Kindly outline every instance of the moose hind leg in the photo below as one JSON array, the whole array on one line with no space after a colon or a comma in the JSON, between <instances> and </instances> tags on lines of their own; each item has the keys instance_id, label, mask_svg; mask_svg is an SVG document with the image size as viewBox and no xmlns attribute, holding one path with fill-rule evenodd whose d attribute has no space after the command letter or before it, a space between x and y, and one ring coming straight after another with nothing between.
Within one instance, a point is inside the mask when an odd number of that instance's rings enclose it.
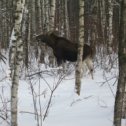
<instances>
[{"instance_id":1,"label":"moose hind leg","mask_svg":"<svg viewBox=\"0 0 126 126\"><path fill-rule=\"evenodd\" d=\"M88 57L89 58L85 59L85 62L90 72L92 78L93 80L93 62L92 58Z\"/></svg>"},{"instance_id":2,"label":"moose hind leg","mask_svg":"<svg viewBox=\"0 0 126 126\"><path fill-rule=\"evenodd\" d=\"M81 79L86 72L87 70L87 68L86 64L85 59L82 63L81 75Z\"/></svg>"}]
</instances>

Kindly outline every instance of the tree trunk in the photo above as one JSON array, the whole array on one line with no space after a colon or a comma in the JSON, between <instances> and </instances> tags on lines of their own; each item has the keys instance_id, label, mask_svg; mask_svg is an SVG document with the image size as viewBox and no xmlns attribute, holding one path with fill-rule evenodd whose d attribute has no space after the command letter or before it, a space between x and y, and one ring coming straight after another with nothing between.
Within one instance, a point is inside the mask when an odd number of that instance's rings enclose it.
<instances>
[{"instance_id":1,"label":"tree trunk","mask_svg":"<svg viewBox=\"0 0 126 126\"><path fill-rule=\"evenodd\" d=\"M123 105L122 112L122 116L125 120L126 118L126 84L125 86L125 90L123 100Z\"/></svg>"},{"instance_id":2,"label":"tree trunk","mask_svg":"<svg viewBox=\"0 0 126 126\"><path fill-rule=\"evenodd\" d=\"M112 48L113 36L112 29L113 23L112 25L113 21L113 5L112 0L108 0L108 5L109 5L108 9L109 13L109 17L108 22L109 22L108 33L108 53L111 54L112 52Z\"/></svg>"},{"instance_id":3,"label":"tree trunk","mask_svg":"<svg viewBox=\"0 0 126 126\"><path fill-rule=\"evenodd\" d=\"M42 32L42 28L41 17L41 13L40 0L35 0L35 13L36 17L35 15L36 19L36 34L40 34Z\"/></svg>"},{"instance_id":4,"label":"tree trunk","mask_svg":"<svg viewBox=\"0 0 126 126\"><path fill-rule=\"evenodd\" d=\"M51 32L55 30L54 28L55 14L56 4L56 0L51 0L50 3L50 9L49 22L49 28ZM55 65L55 59L53 54L52 49L48 49L50 50L49 53L49 65L52 67L56 66Z\"/></svg>"},{"instance_id":5,"label":"tree trunk","mask_svg":"<svg viewBox=\"0 0 126 126\"><path fill-rule=\"evenodd\" d=\"M50 30L53 31L54 29L54 24L55 14L56 4L56 0L51 0L50 7L50 20L49 25L50 23Z\"/></svg>"},{"instance_id":6,"label":"tree trunk","mask_svg":"<svg viewBox=\"0 0 126 126\"><path fill-rule=\"evenodd\" d=\"M63 1L65 2L65 6L64 4L65 8L64 6L65 12L65 32L66 36L65 34L66 38L70 39L68 38L70 38L70 33L69 22L68 17L69 19L68 14L68 4L67 6L68 1L67 0Z\"/></svg>"},{"instance_id":7,"label":"tree trunk","mask_svg":"<svg viewBox=\"0 0 126 126\"><path fill-rule=\"evenodd\" d=\"M19 79L20 67L22 59L23 51L23 42L21 36L21 24L22 20L23 12L25 1L26 0L17 0L15 13L14 14L14 24L13 33L11 37L13 39L11 44L10 47L10 60L11 76L12 80L11 95L11 126L15 126L19 125L17 123L17 116L18 110L16 109L18 109L17 105L18 99L18 93Z\"/></svg>"},{"instance_id":8,"label":"tree trunk","mask_svg":"<svg viewBox=\"0 0 126 126\"><path fill-rule=\"evenodd\" d=\"M44 14L43 12L44 18L44 28L43 26L44 30L43 28L44 32L50 31L49 30L49 1L47 0L42 1L45 3L43 3L44 5Z\"/></svg>"},{"instance_id":9,"label":"tree trunk","mask_svg":"<svg viewBox=\"0 0 126 126\"><path fill-rule=\"evenodd\" d=\"M121 3L121 10L120 25L119 40L119 45L118 49L119 49L118 53L119 61L119 76L117 89L115 102L114 115L114 126L121 126L121 123L123 112L122 113L123 107L124 95L126 91L126 87L125 89L126 85L126 0L122 0Z\"/></svg>"},{"instance_id":10,"label":"tree trunk","mask_svg":"<svg viewBox=\"0 0 126 126\"><path fill-rule=\"evenodd\" d=\"M76 92L79 96L80 94L81 82L81 78L82 74L81 76L82 72L82 60L83 52L84 38L84 0L79 0L80 4L79 2L79 36L78 51L77 60L76 71L76 75L75 86Z\"/></svg>"}]
</instances>

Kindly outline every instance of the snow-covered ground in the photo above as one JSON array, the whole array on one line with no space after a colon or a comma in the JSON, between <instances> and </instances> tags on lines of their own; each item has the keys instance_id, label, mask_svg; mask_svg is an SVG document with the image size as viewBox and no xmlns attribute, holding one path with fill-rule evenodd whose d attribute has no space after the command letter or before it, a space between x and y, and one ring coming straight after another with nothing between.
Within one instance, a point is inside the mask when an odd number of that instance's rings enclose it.
<instances>
[{"instance_id":1,"label":"snow-covered ground","mask_svg":"<svg viewBox=\"0 0 126 126\"><path fill-rule=\"evenodd\" d=\"M30 81L28 77L27 78L23 78L20 80L19 93L19 102L18 100L19 108L19 125L22 126L37 126L37 122L43 126L112 126L113 124L113 114L115 95L117 83L115 83L115 81L117 82L115 76L117 76L118 72L116 68L107 73L102 70L103 69L97 68L96 67L94 74L94 79L92 80L89 74L83 77L82 82L81 88L81 92L80 96L77 96L75 92L75 86L74 71L71 75L65 76L62 80L60 74L58 75L52 76L44 74L45 75L41 74L41 78L35 75ZM5 90L7 88L4 88L4 95L10 97L10 90L11 84L8 78L7 78L0 81L0 85L1 95L3 95L2 92L2 86L6 87L10 87ZM42 121L45 112L47 107L50 96L51 89L55 89L54 88L60 79L63 81L61 81L56 89L53 94L50 107L46 117L44 121ZM34 114L36 112L35 111L34 107L37 106L37 110L38 114L41 110L41 114L38 119L36 115L36 118ZM2 74L1 78L5 76L3 73L6 73L5 67L1 65L1 74ZM35 102L33 104L33 98ZM33 95L32 93L33 90ZM34 94L34 99L33 97Z\"/></svg>"}]
</instances>

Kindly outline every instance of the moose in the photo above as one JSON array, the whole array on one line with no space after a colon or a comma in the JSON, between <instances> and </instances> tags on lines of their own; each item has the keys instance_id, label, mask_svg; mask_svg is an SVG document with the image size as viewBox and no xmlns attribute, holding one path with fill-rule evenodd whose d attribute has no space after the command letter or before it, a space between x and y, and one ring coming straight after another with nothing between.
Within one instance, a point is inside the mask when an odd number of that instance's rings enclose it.
<instances>
[{"instance_id":1,"label":"moose","mask_svg":"<svg viewBox=\"0 0 126 126\"><path fill-rule=\"evenodd\" d=\"M36 40L39 42L45 43L45 44L53 49L54 56L56 57L57 62L58 66L62 64L62 62L68 61L72 62L76 62L77 61L78 45L77 43L72 42L69 40L63 37L58 36L53 32L49 32L45 34L41 34L36 36ZM85 62L91 74L93 80L93 60L94 52L92 47L87 44L84 44L83 49L83 66L84 68L84 64Z\"/></svg>"}]
</instances>

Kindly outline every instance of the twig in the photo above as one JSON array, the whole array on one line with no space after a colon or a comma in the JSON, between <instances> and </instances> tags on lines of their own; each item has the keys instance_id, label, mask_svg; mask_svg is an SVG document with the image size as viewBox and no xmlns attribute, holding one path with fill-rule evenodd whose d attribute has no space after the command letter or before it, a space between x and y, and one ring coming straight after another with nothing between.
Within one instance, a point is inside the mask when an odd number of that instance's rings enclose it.
<instances>
[{"instance_id":1,"label":"twig","mask_svg":"<svg viewBox=\"0 0 126 126\"><path fill-rule=\"evenodd\" d=\"M106 81L112 94L115 99L115 97L114 93L106 77L105 75L105 77Z\"/></svg>"},{"instance_id":2,"label":"twig","mask_svg":"<svg viewBox=\"0 0 126 126\"><path fill-rule=\"evenodd\" d=\"M0 115L0 118L5 121L8 122L6 123L10 125L10 122L6 120L8 119Z\"/></svg>"},{"instance_id":3,"label":"twig","mask_svg":"<svg viewBox=\"0 0 126 126\"><path fill-rule=\"evenodd\" d=\"M51 104L52 98L55 91L58 87L62 81L65 77L65 74L61 76L60 77L58 81L54 87L53 88L52 90L51 88L51 93L48 103L46 110L44 115L43 120L44 121L48 114L49 109ZM48 83L48 85L49 85L49 84Z\"/></svg>"},{"instance_id":4,"label":"twig","mask_svg":"<svg viewBox=\"0 0 126 126\"><path fill-rule=\"evenodd\" d=\"M92 95L82 98L77 99L73 101L70 105L71 106L72 106L76 103L81 101L85 99L88 99L92 97Z\"/></svg>"},{"instance_id":5,"label":"twig","mask_svg":"<svg viewBox=\"0 0 126 126\"><path fill-rule=\"evenodd\" d=\"M113 77L108 79L106 78L107 81L102 82L98 82L103 84L100 85L100 87L104 85L105 83L110 81L116 78L118 77L116 76ZM113 83L115 84L117 80L117 78L116 81Z\"/></svg>"},{"instance_id":6,"label":"twig","mask_svg":"<svg viewBox=\"0 0 126 126\"><path fill-rule=\"evenodd\" d=\"M43 116L41 115L40 115L37 113L29 111L21 111L18 113L24 114L24 113L28 114L37 115L41 117Z\"/></svg>"}]
</instances>

